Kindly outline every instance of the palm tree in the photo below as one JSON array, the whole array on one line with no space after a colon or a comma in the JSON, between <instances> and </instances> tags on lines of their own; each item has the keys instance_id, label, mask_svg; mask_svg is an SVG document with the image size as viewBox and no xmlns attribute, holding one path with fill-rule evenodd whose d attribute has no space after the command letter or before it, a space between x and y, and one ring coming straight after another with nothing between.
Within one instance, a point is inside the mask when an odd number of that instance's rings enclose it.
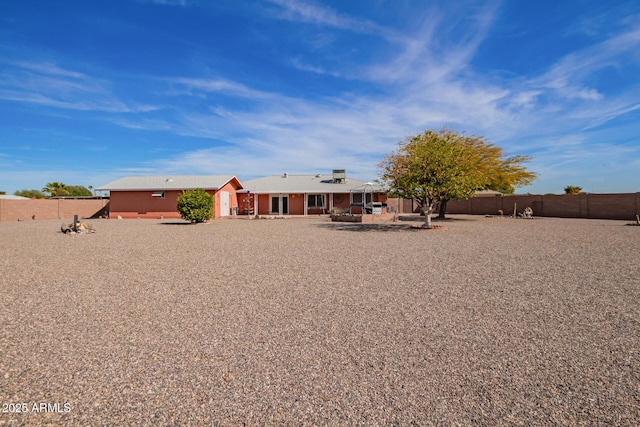
<instances>
[{"instance_id":1,"label":"palm tree","mask_svg":"<svg viewBox=\"0 0 640 427\"><path fill-rule=\"evenodd\" d=\"M63 196L68 194L67 187L64 183L60 182L52 182L46 184L46 186L41 190L46 193L49 193L49 197L56 197Z\"/></svg>"}]
</instances>

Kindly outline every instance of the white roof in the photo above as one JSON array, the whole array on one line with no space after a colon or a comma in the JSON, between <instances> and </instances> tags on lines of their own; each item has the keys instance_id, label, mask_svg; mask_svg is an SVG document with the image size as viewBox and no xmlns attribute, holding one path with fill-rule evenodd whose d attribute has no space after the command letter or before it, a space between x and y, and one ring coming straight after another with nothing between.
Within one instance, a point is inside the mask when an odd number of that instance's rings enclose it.
<instances>
[{"instance_id":1,"label":"white roof","mask_svg":"<svg viewBox=\"0 0 640 427\"><path fill-rule=\"evenodd\" d=\"M232 175L206 175L201 176L195 175L187 175L183 176L135 176L125 177L101 186L97 190L123 191L128 190L185 190L201 188L206 189L218 189L236 177Z\"/></svg>"},{"instance_id":2,"label":"white roof","mask_svg":"<svg viewBox=\"0 0 640 427\"><path fill-rule=\"evenodd\" d=\"M378 192L382 191L378 185L347 177L343 182L334 183L332 174L304 175L294 175L285 174L271 176L250 180L244 182L242 192L249 191L257 194L280 193L334 193L365 192Z\"/></svg>"},{"instance_id":3,"label":"white roof","mask_svg":"<svg viewBox=\"0 0 640 427\"><path fill-rule=\"evenodd\" d=\"M20 196L12 195L0 195L0 199L13 200L29 200L29 198Z\"/></svg>"}]
</instances>

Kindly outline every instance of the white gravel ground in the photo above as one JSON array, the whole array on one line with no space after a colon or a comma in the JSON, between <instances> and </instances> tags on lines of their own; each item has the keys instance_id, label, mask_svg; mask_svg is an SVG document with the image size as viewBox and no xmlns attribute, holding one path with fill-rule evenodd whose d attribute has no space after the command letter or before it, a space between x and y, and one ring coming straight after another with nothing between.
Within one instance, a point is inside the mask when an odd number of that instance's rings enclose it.
<instances>
[{"instance_id":1,"label":"white gravel ground","mask_svg":"<svg viewBox=\"0 0 640 427\"><path fill-rule=\"evenodd\" d=\"M369 226L331 222L327 219L221 220L195 226L174 221L132 220L93 220L96 234L66 235L59 233L60 221L0 223L0 426L11 425L435 425L640 425L640 227L626 226L624 221L553 219L518 220L454 215L442 231L411 230L408 223Z\"/></svg>"}]
</instances>

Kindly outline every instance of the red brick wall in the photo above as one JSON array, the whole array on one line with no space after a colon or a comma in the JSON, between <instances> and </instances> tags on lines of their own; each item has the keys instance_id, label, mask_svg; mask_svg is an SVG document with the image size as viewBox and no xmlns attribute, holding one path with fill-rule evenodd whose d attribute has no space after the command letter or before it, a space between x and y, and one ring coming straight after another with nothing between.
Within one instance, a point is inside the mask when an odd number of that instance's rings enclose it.
<instances>
[{"instance_id":1,"label":"red brick wall","mask_svg":"<svg viewBox=\"0 0 640 427\"><path fill-rule=\"evenodd\" d=\"M238 213L241 214L250 213L245 211L247 208L252 209L254 208L254 199L256 196L254 193L249 196L246 194L245 190L240 190L240 192L236 194L238 205ZM248 197L250 198L249 204L245 203Z\"/></svg>"},{"instance_id":2,"label":"red brick wall","mask_svg":"<svg viewBox=\"0 0 640 427\"><path fill-rule=\"evenodd\" d=\"M289 194L289 215L304 215L304 194Z\"/></svg>"},{"instance_id":3,"label":"red brick wall","mask_svg":"<svg viewBox=\"0 0 640 427\"><path fill-rule=\"evenodd\" d=\"M109 199L44 199L14 200L0 199L0 221L32 220L34 214L36 220L45 219L61 219L59 218L72 219L76 214L81 218L88 218L97 214L109 203Z\"/></svg>"},{"instance_id":4,"label":"red brick wall","mask_svg":"<svg viewBox=\"0 0 640 427\"><path fill-rule=\"evenodd\" d=\"M117 218L119 214L123 218L181 218L177 210L177 200L179 195L182 194L182 190L166 190L164 199L151 196L155 191L148 190L148 191L111 191L110 218ZM231 214L232 208L238 206L238 199L236 193L236 188L232 182L226 184L218 191L210 190L206 191L214 197L214 218L220 218L220 200L219 191L221 190L229 192L229 205Z\"/></svg>"},{"instance_id":5,"label":"red brick wall","mask_svg":"<svg viewBox=\"0 0 640 427\"><path fill-rule=\"evenodd\" d=\"M333 206L334 208L343 209L349 209L350 207L350 193L335 193L333 197Z\"/></svg>"},{"instance_id":6,"label":"red brick wall","mask_svg":"<svg viewBox=\"0 0 640 427\"><path fill-rule=\"evenodd\" d=\"M262 215L269 215L270 205L270 196L267 194L259 194L258 197L258 210L257 214Z\"/></svg>"},{"instance_id":7,"label":"red brick wall","mask_svg":"<svg viewBox=\"0 0 640 427\"><path fill-rule=\"evenodd\" d=\"M177 208L177 197L183 192L178 190L170 191L165 191L165 198L153 197L154 191L112 191L110 195L111 200L110 207L110 218L116 218L119 216L123 218L180 218Z\"/></svg>"}]
</instances>

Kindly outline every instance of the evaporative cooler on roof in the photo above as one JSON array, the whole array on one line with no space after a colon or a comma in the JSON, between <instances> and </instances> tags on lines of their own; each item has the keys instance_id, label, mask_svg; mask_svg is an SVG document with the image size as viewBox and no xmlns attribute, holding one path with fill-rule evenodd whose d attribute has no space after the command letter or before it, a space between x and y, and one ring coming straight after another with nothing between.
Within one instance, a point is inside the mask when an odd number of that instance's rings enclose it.
<instances>
[{"instance_id":1,"label":"evaporative cooler on roof","mask_svg":"<svg viewBox=\"0 0 640 427\"><path fill-rule=\"evenodd\" d=\"M333 172L333 183L344 183L346 179L346 170L342 169L334 169Z\"/></svg>"}]
</instances>

